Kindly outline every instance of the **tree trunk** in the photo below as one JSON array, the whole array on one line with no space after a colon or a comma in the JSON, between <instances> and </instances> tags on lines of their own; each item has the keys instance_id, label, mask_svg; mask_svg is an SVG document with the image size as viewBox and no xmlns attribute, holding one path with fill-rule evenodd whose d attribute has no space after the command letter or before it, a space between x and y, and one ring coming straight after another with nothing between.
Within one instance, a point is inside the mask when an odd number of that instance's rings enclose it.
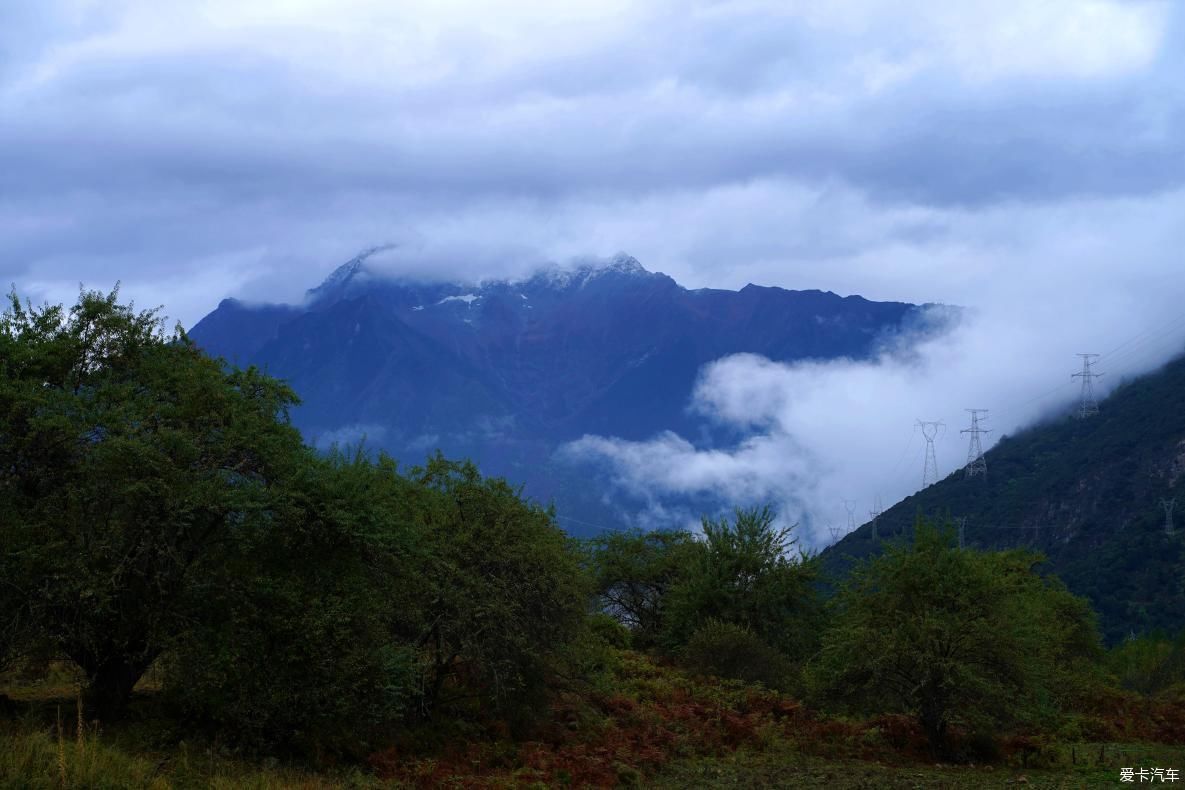
<instances>
[{"instance_id":1,"label":"tree trunk","mask_svg":"<svg viewBox=\"0 0 1185 790\"><path fill-rule=\"evenodd\" d=\"M920 717L920 723L927 737L932 755L937 759L946 759L948 755L947 730L947 721L943 712L934 707L923 707Z\"/></svg>"},{"instance_id":2,"label":"tree trunk","mask_svg":"<svg viewBox=\"0 0 1185 790\"><path fill-rule=\"evenodd\" d=\"M111 660L105 663L82 667L88 676L88 686L84 694L84 701L88 715L101 721L112 721L118 719L123 713L130 698L133 689L151 662Z\"/></svg>"}]
</instances>

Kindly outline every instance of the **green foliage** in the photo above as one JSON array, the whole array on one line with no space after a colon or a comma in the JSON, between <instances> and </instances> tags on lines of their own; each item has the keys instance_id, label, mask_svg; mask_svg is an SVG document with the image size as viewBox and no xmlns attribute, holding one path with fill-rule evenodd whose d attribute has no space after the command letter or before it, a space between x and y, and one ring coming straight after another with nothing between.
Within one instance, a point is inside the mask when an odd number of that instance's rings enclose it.
<instances>
[{"instance_id":1,"label":"green foliage","mask_svg":"<svg viewBox=\"0 0 1185 790\"><path fill-rule=\"evenodd\" d=\"M230 562L207 571L207 606L216 614L188 632L169 665L170 691L193 717L208 720L248 747L366 755L400 727L425 719L490 716L524 723L541 706L548 663L578 634L586 591L577 559L548 513L522 499L501 480L481 478L473 464L449 462L438 456L402 477L391 460L333 455L323 460L309 457L298 475L281 489L270 517L242 531Z\"/></svg>"},{"instance_id":2,"label":"green foliage","mask_svg":"<svg viewBox=\"0 0 1185 790\"><path fill-rule=\"evenodd\" d=\"M233 734L239 745L255 749L288 749L310 754L346 752L361 757L377 744L371 740L403 722L416 702L418 658L411 634L414 625L402 621L414 595L412 568L422 560L422 536L416 532L410 511L416 499L413 485L395 473L394 463L382 458L376 465L360 454L350 458L335 453L323 460L308 454L298 472L275 492L266 518L240 523L235 538L217 565L200 568L200 608L193 611L193 624L179 635L166 664L166 690L191 717Z\"/></svg>"},{"instance_id":3,"label":"green foliage","mask_svg":"<svg viewBox=\"0 0 1185 790\"><path fill-rule=\"evenodd\" d=\"M301 446L298 433L286 423L286 410L296 400L289 388L252 370L226 373L179 334L166 336L154 311L137 312L119 304L115 293L83 292L73 309L23 307L14 294L0 324L0 512L4 512L3 528L6 619L36 624L39 634L80 665L89 677L89 699L101 717L116 715L139 677L183 627L196 567L232 540L235 523L255 518L269 488Z\"/></svg>"},{"instance_id":4,"label":"green foliage","mask_svg":"<svg viewBox=\"0 0 1185 790\"><path fill-rule=\"evenodd\" d=\"M424 515L428 551L425 563L416 569L418 591L413 605L417 645L423 653L425 665L423 710L428 714L477 703L518 721L540 705L547 655L572 639L580 627L589 592L583 571L563 532L554 524L553 513L526 502L502 479L483 479L471 463L449 462L438 454L423 467L411 470L410 478L432 495Z\"/></svg>"},{"instance_id":5,"label":"green foliage","mask_svg":"<svg viewBox=\"0 0 1185 790\"><path fill-rule=\"evenodd\" d=\"M1159 633L1154 633L1121 642L1109 651L1106 658L1106 666L1123 688L1145 694L1154 694L1176 686L1185 686L1185 632L1174 639Z\"/></svg>"},{"instance_id":6,"label":"green foliage","mask_svg":"<svg viewBox=\"0 0 1185 790\"><path fill-rule=\"evenodd\" d=\"M803 661L815 648L821 627L821 606L815 589L818 573L817 559L797 550L792 528L776 528L774 513L767 507L736 510L732 520L704 518L702 540L685 531L630 532L604 536L591 542L589 561L601 609L630 629L633 646L643 649L659 648L682 658L698 671L736 679L760 681L771 687L786 688L796 674L793 664Z\"/></svg>"},{"instance_id":7,"label":"green foliage","mask_svg":"<svg viewBox=\"0 0 1185 790\"><path fill-rule=\"evenodd\" d=\"M948 726L958 723L972 731L988 731L1004 725L1045 720L1089 688L1092 664L1101 653L1091 609L1059 585L1032 572L1040 557L1022 552L982 553L954 548L950 530L940 531L919 519L911 545L897 544L856 570L835 599L832 625L823 637L822 649L811 669L811 683L818 697L855 711L908 713L917 717L935 752L946 755Z\"/></svg>"},{"instance_id":8,"label":"green foliage","mask_svg":"<svg viewBox=\"0 0 1185 790\"><path fill-rule=\"evenodd\" d=\"M695 548L695 540L689 531L657 530L650 532L635 531L620 533L610 533L590 541L593 585L603 611L615 618L632 631L634 645L640 648L655 647L666 627L667 594L686 572Z\"/></svg>"},{"instance_id":9,"label":"green foliage","mask_svg":"<svg viewBox=\"0 0 1185 790\"><path fill-rule=\"evenodd\" d=\"M797 543L792 527L774 527L774 513L768 507L736 510L733 521L703 519L703 540L689 545L683 570L669 591L665 635L667 646L675 649L688 643L695 632L712 619L744 627L788 657L799 660L811 653L818 637L821 611L813 586L819 574L816 559L802 552L792 555Z\"/></svg>"},{"instance_id":10,"label":"green foliage","mask_svg":"<svg viewBox=\"0 0 1185 790\"><path fill-rule=\"evenodd\" d=\"M710 619L692 635L684 652L684 661L689 668L699 673L751 683L760 683L769 688L782 689L787 687L794 669L786 657L765 643L747 627Z\"/></svg>"},{"instance_id":11,"label":"green foliage","mask_svg":"<svg viewBox=\"0 0 1185 790\"><path fill-rule=\"evenodd\" d=\"M253 748L361 754L401 724L446 716L486 716L524 722L541 704L550 660L580 632L588 596L583 569L551 513L526 502L502 480L483 479L472 464L435 459L403 476L387 457L318 455L304 445L286 417L296 398L285 385L254 370L234 370L204 356L182 333L165 334L154 311L136 312L112 294L84 292L73 309L24 307L14 296L0 323L0 573L0 661L43 643L75 662L87 676L89 701L100 718L116 719L149 664L161 664L167 688L180 710Z\"/></svg>"}]
</instances>

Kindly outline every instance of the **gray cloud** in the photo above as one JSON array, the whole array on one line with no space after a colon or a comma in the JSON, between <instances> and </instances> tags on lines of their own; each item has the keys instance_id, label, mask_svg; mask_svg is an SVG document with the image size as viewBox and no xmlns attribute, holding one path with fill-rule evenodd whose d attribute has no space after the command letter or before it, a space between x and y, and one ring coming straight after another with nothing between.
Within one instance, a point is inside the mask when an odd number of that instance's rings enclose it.
<instances>
[{"instance_id":1,"label":"gray cloud","mask_svg":"<svg viewBox=\"0 0 1185 790\"><path fill-rule=\"evenodd\" d=\"M872 362L835 361L784 365L751 355L730 356L705 367L688 405L693 411L739 431L741 440L729 447L695 445L689 438L666 434L642 442L590 435L563 448L562 457L607 464L619 488L661 507L703 494L742 504L775 503L786 522L802 522L813 545L831 542L827 526L845 524L844 498L857 502L860 524L879 496L888 505L917 490L921 484L923 443L913 426L916 419L942 420L948 428L936 446L942 476L957 470L967 461L966 408L989 408L992 433L984 447L1052 412L1068 407L1078 396L1076 352L1101 352L1099 394L1185 350L1185 319L1179 307L1185 299L1185 227L1172 219L1185 209L1185 192L1149 199L1096 200L1028 209L1026 224L1008 232L1017 215L1010 208L940 215L949 231L921 256L910 244L882 246L886 257L860 263L846 259L843 276L885 289L912 271L933 271L936 260L948 268L941 286L973 307L950 333L888 348Z\"/></svg>"},{"instance_id":2,"label":"gray cloud","mask_svg":"<svg viewBox=\"0 0 1185 790\"><path fill-rule=\"evenodd\" d=\"M880 421L827 443L797 425L784 394L819 380L842 391L871 374L862 367L783 371L736 359L705 372L705 382L764 375L770 407L746 444L707 456L680 437L658 437L651 449L590 438L587 449L617 458L622 484L670 489L718 485L710 470L788 458L776 471L803 491L801 508L826 509L837 489L899 489L848 463L869 442L890 455L921 411L942 412L954 428L962 407L1016 401L1029 382L1058 373L1076 350L1098 350L1171 314L1181 296L1185 201L1185 9L1157 0L966 0L853 0L844 4L751 0L728 2L524 1L492 9L476 0L319 0L164 4L138 0L48 0L5 8L0 26L0 280L37 299L69 300L81 282L98 287L122 280L125 294L191 325L224 297L291 302L357 250L386 240L400 244L391 266L473 279L519 275L542 260L627 251L690 286L741 287L747 282L972 306L980 317L916 363L887 358L872 372L904 383ZM631 458L652 450L687 460L686 479L651 481L627 475ZM711 415L719 404L706 383L694 401ZM841 471L811 478L804 457ZM940 404L919 393L950 392Z\"/></svg>"}]
</instances>

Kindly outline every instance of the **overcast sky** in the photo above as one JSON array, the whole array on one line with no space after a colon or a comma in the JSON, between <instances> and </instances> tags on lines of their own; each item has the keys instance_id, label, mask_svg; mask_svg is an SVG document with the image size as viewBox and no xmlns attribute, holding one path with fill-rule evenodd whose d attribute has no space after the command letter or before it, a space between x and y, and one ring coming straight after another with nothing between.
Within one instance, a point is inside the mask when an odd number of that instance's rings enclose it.
<instances>
[{"instance_id":1,"label":"overcast sky","mask_svg":"<svg viewBox=\"0 0 1185 790\"><path fill-rule=\"evenodd\" d=\"M42 0L0 4L0 281L35 299L71 300L80 282L101 288L122 280L125 294L191 325L226 296L273 301L294 300L357 250L381 242L399 243L408 268L471 278L517 274L541 261L626 251L689 286L739 287L748 282L970 306L981 319L925 364L927 391L948 389L952 422L975 397L1003 402L1042 388L1032 378L1049 369L1051 387L1067 377L1076 351L1103 350L1179 316L1185 277L1185 5L1142 0L896 0L696 2L405 0L138 1ZM896 436L909 430L914 412L939 409L901 392ZM716 404L723 379L706 374L699 405Z\"/></svg>"}]
</instances>

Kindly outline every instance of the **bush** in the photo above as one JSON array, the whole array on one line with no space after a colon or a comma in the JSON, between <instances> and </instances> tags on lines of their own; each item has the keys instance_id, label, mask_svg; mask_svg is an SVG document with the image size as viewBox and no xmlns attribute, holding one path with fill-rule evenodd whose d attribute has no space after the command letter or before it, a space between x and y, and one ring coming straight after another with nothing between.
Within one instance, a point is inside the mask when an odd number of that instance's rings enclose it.
<instances>
[{"instance_id":1,"label":"bush","mask_svg":"<svg viewBox=\"0 0 1185 790\"><path fill-rule=\"evenodd\" d=\"M752 683L760 683L770 688L786 689L794 670L787 658L765 643L748 628L712 619L693 634L684 652L684 661L689 668L700 673Z\"/></svg>"},{"instance_id":2,"label":"bush","mask_svg":"<svg viewBox=\"0 0 1185 790\"><path fill-rule=\"evenodd\" d=\"M704 539L693 543L686 552L682 572L667 596L664 641L674 653L689 642L694 633L712 619L734 624L755 633L760 640L795 660L803 660L813 652L821 629L819 598L814 588L818 575L818 559L798 550L793 527L777 528L773 511L768 508L736 509L733 519L703 519Z\"/></svg>"},{"instance_id":3,"label":"bush","mask_svg":"<svg viewBox=\"0 0 1185 790\"><path fill-rule=\"evenodd\" d=\"M1155 633L1126 640L1110 650L1106 659L1106 666L1123 688L1145 694L1153 694L1185 682L1185 633L1173 640L1162 634Z\"/></svg>"},{"instance_id":4,"label":"bush","mask_svg":"<svg viewBox=\"0 0 1185 790\"><path fill-rule=\"evenodd\" d=\"M232 737L237 746L254 751L278 750L317 755L339 753L362 757L408 717L419 689L417 646L399 630L400 617L411 597L417 539L409 521L413 490L386 460L374 465L361 456L318 458L309 453L302 468L270 502L269 517L244 524L220 567L201 567L202 600L194 602L192 627L178 634L165 666L166 690L188 716Z\"/></svg>"},{"instance_id":5,"label":"bush","mask_svg":"<svg viewBox=\"0 0 1185 790\"><path fill-rule=\"evenodd\" d=\"M1043 578L1033 570L1041 557L1020 551L985 553L953 548L950 530L941 531L919 520L912 545L891 545L885 554L858 567L834 601L835 615L809 675L817 698L862 713L900 712L916 716L937 756L951 757L948 733L953 725L973 731L990 731L1011 723L1045 724L1087 694L1096 680L1095 663L1101 651L1093 614L1084 601L1069 594L1055 579Z\"/></svg>"},{"instance_id":6,"label":"bush","mask_svg":"<svg viewBox=\"0 0 1185 790\"><path fill-rule=\"evenodd\" d=\"M628 628L611 616L603 613L594 613L587 618L586 625L589 631L594 638L616 649L627 649L631 647L631 633Z\"/></svg>"},{"instance_id":7,"label":"bush","mask_svg":"<svg viewBox=\"0 0 1185 790\"><path fill-rule=\"evenodd\" d=\"M204 595L191 627L178 640L169 669L171 694L193 718L206 721L253 749L362 755L390 740L396 730L431 718L433 726L496 719L523 727L547 704L546 683L552 659L579 635L587 593L577 559L547 512L524 501L501 480L481 478L472 464L450 462L438 457L404 477L385 456L373 463L363 456L318 458L309 454L300 473L284 483L262 517L247 521L220 567L202 567Z\"/></svg>"}]
</instances>

